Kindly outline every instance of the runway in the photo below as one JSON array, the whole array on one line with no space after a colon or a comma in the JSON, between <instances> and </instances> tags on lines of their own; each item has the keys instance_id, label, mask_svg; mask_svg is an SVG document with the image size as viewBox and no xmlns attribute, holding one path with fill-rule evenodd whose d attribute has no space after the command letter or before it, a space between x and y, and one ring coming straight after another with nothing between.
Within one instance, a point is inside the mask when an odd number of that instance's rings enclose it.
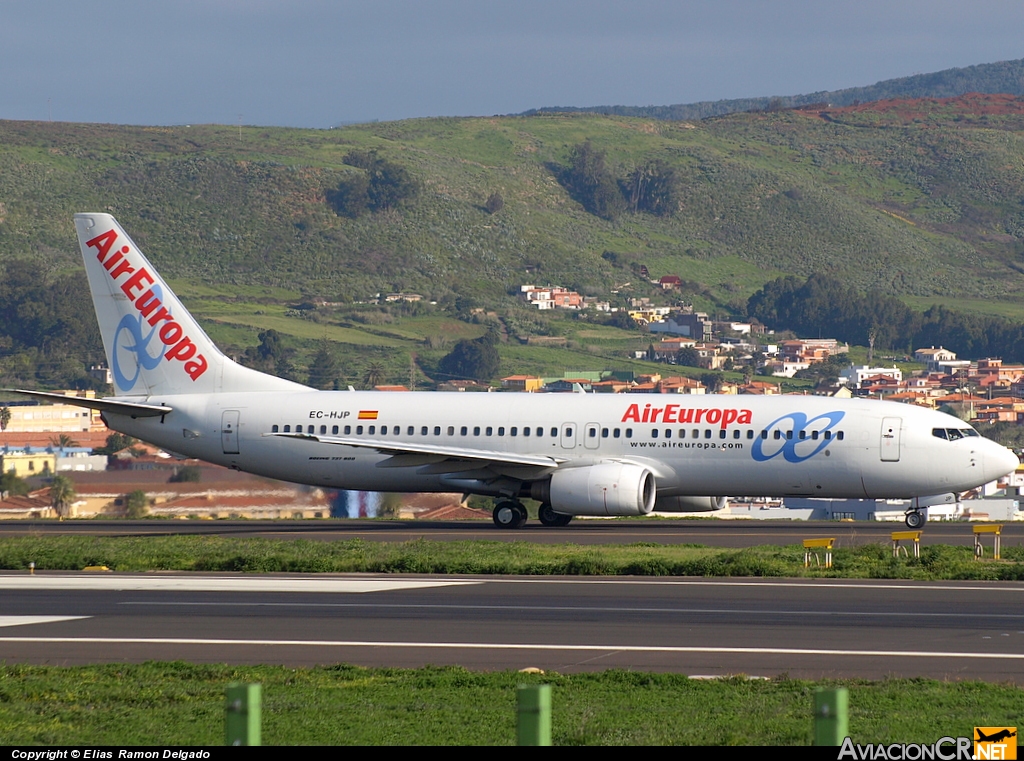
<instances>
[{"instance_id":1,"label":"runway","mask_svg":"<svg viewBox=\"0 0 1024 761\"><path fill-rule=\"evenodd\" d=\"M345 662L371 666L461 665L475 669L518 669L530 666L567 673L614 668L678 672L698 676L728 675L869 678L892 676L1024 682L1024 583L799 580L479 577L320 575L265 576L161 574L0 574L0 659L7 663L71 664L179 659L196 662L269 663L296 666Z\"/></svg>"},{"instance_id":2,"label":"runway","mask_svg":"<svg viewBox=\"0 0 1024 761\"><path fill-rule=\"evenodd\" d=\"M293 540L334 541L351 540L403 542L423 538L435 541L520 541L534 543L615 544L650 542L661 544L697 544L721 547L800 544L804 538L834 536L838 547L887 542L892 531L907 530L903 523L878 522L710 520L693 519L603 520L576 520L565 528L546 528L533 520L522 530L497 529L490 521L448 522L328 519L297 521L206 521L142 520L0 521L0 536L96 535L101 536L202 535ZM921 543L973 546L972 524L964 522L930 522L925 525ZM1024 543L1024 522L1009 522L1003 526L1003 547Z\"/></svg>"}]
</instances>

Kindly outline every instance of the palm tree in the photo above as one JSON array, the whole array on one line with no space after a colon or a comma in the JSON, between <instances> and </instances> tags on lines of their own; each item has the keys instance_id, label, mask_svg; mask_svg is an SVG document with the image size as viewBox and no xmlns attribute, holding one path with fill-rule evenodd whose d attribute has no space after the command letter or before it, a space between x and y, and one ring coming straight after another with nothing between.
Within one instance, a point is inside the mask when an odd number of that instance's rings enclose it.
<instances>
[{"instance_id":1,"label":"palm tree","mask_svg":"<svg viewBox=\"0 0 1024 761\"><path fill-rule=\"evenodd\" d=\"M62 519L69 516L71 505L75 498L76 494L72 481L65 476L57 475L51 480L50 491L50 496L51 506L57 514L60 519Z\"/></svg>"},{"instance_id":2,"label":"palm tree","mask_svg":"<svg viewBox=\"0 0 1024 761\"><path fill-rule=\"evenodd\" d=\"M383 383L386 379L386 369L383 363L378 361L370 361L367 365L364 371L363 382L367 388L372 388Z\"/></svg>"},{"instance_id":3,"label":"palm tree","mask_svg":"<svg viewBox=\"0 0 1024 761\"><path fill-rule=\"evenodd\" d=\"M11 420L11 412L8 406L5 405L0 408L0 431L5 431Z\"/></svg>"},{"instance_id":4,"label":"palm tree","mask_svg":"<svg viewBox=\"0 0 1024 761\"><path fill-rule=\"evenodd\" d=\"M61 449L65 449L73 447L78 447L79 445L77 441L73 439L71 435L66 433L62 433L58 436L50 438L49 443L53 446Z\"/></svg>"}]
</instances>

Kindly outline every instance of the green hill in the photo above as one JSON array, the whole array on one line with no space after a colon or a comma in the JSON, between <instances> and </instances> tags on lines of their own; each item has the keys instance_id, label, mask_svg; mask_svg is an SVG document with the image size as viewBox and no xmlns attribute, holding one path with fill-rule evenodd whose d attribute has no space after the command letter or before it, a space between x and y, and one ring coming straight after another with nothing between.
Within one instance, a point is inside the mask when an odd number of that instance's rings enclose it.
<instances>
[{"instance_id":1,"label":"green hill","mask_svg":"<svg viewBox=\"0 0 1024 761\"><path fill-rule=\"evenodd\" d=\"M288 307L313 297L343 304L371 300L378 292L413 291L439 303L419 317L445 320L478 306L510 311L510 320L533 318L512 305L520 283L560 284L622 302L629 295L651 296L658 290L636 274L644 264L653 278L674 273L689 281L684 296L704 309L741 312L750 293L780 274L828 273L861 290L875 289L907 299L918 309L937 302L1021 319L1024 256L1024 99L981 95L951 100L893 101L841 109L745 113L690 124L587 114L497 118L429 119L361 125L323 131L206 125L158 128L0 121L0 262L30 258L44 274L77 271L81 267L71 217L75 211L110 210L202 317L215 321L214 335L242 349L255 344L259 328L274 327L309 343L321 338L345 343L356 356L370 344L393 362L398 381L410 351L444 353L424 342L449 330L441 322L381 324L358 314L358 304L340 315L305 315ZM619 179L655 159L672 168L679 184L678 211L668 216L623 212L610 221L588 213L559 182L574 146L590 139ZM388 210L351 217L337 214L327 198L365 170L342 161L352 150L371 151L408 171L420 193ZM539 360L536 353L557 350L522 347L524 364L580 370L606 349L575 338L574 329L543 323L534 329L567 335L571 346ZM504 205L492 215L484 205L496 191ZM630 349L640 337L623 334Z\"/></svg>"}]
</instances>

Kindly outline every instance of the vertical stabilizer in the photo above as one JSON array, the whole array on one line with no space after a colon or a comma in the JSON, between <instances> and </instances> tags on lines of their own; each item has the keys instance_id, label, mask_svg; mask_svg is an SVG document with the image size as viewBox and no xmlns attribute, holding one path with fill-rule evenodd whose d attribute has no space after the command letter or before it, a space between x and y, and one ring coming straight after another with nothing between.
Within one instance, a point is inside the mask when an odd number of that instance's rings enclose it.
<instances>
[{"instance_id":1,"label":"vertical stabilizer","mask_svg":"<svg viewBox=\"0 0 1024 761\"><path fill-rule=\"evenodd\" d=\"M134 243L111 215L102 213L75 214L75 223L106 354L118 396L144 396L232 391L298 390L306 387L237 365L219 351Z\"/></svg>"}]
</instances>

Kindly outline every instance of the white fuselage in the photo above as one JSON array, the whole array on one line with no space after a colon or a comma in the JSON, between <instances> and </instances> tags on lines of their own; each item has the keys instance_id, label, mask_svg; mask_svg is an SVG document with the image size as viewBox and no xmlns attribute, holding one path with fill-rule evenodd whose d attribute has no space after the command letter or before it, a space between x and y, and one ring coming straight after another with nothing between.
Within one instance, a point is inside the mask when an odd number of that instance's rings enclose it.
<instances>
[{"instance_id":1,"label":"white fuselage","mask_svg":"<svg viewBox=\"0 0 1024 761\"><path fill-rule=\"evenodd\" d=\"M482 479L499 477L530 482L544 474L536 468L493 463L484 474L479 462L467 461L461 472L450 462L439 468L435 458L294 438L295 433L383 442L396 446L420 444L558 458L560 469L620 461L642 464L655 475L658 496L806 496L840 498L906 498L967 490L1013 471L1018 461L1008 450L974 433L965 423L945 414L897 403L804 396L527 394L281 391L151 396L146 400L174 408L165 417L136 418L106 413L109 426L175 452L268 477L324 487L384 491L478 491L471 486ZM970 431L970 435L936 434L947 429Z\"/></svg>"}]
</instances>

